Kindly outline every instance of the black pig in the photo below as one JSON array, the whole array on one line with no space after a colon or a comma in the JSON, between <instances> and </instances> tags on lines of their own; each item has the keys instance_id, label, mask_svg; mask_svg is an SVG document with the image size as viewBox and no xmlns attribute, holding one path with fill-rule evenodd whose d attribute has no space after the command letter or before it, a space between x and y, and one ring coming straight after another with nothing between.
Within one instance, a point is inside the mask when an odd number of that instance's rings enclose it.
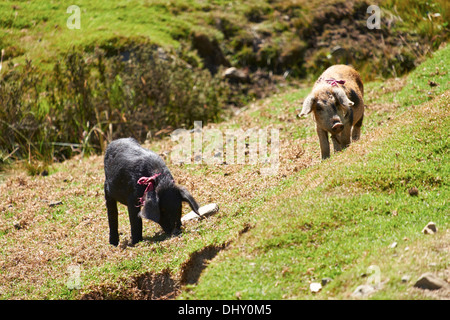
<instances>
[{"instance_id":1,"label":"black pig","mask_svg":"<svg viewBox=\"0 0 450 320\"><path fill-rule=\"evenodd\" d=\"M117 201L127 206L131 227L132 243L135 244L142 240L142 218L150 219L158 223L166 233L181 233L182 200L188 202L193 211L198 214L198 204L189 192L184 188L175 184L173 177L161 157L155 153L140 146L138 142L131 138L123 138L111 142L108 146L104 157L105 181L104 187L110 233L109 240L110 244L117 246L119 242Z\"/></svg>"}]
</instances>

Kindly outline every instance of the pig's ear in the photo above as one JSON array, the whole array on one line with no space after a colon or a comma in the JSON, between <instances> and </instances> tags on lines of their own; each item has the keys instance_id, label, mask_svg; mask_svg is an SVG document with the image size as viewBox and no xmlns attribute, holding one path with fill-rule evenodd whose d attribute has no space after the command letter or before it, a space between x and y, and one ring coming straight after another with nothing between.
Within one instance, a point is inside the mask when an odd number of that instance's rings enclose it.
<instances>
[{"instance_id":1,"label":"pig's ear","mask_svg":"<svg viewBox=\"0 0 450 320\"><path fill-rule=\"evenodd\" d=\"M143 205L139 214L140 217L143 218L151 220L159 224L160 218L159 199L156 192L154 191L149 191L146 195L146 197L144 205Z\"/></svg>"},{"instance_id":2,"label":"pig's ear","mask_svg":"<svg viewBox=\"0 0 450 320\"><path fill-rule=\"evenodd\" d=\"M182 200L188 203L193 211L199 216L200 216L199 211L198 213L199 206L196 201L193 197L189 192L188 190L181 186L177 186L180 192L180 193Z\"/></svg>"},{"instance_id":3,"label":"pig's ear","mask_svg":"<svg viewBox=\"0 0 450 320\"><path fill-rule=\"evenodd\" d=\"M315 102L315 98L311 93L310 96L309 94L305 100L304 100L302 109L300 113L300 114L297 115L299 118L304 116L308 114L312 111L312 107Z\"/></svg>"},{"instance_id":4,"label":"pig's ear","mask_svg":"<svg viewBox=\"0 0 450 320\"><path fill-rule=\"evenodd\" d=\"M340 87L337 87L333 89L333 93L336 98L339 102L344 108L344 109L349 110L350 107L354 105L354 101L353 103L347 96L344 90Z\"/></svg>"}]
</instances>

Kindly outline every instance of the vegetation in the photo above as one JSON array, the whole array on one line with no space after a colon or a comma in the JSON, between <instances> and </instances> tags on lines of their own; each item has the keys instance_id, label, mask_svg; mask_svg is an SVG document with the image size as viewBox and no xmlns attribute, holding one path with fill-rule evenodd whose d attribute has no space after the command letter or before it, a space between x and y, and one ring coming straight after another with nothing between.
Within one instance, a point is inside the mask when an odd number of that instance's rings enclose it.
<instances>
[{"instance_id":1,"label":"vegetation","mask_svg":"<svg viewBox=\"0 0 450 320\"><path fill-rule=\"evenodd\" d=\"M74 13L66 13L71 1L48 2L34 1L29 3L10 1L0 3L0 47L3 51L0 75L0 164L14 160L26 159L31 172L40 173L34 164L38 160L46 163L69 158L77 153L89 154L102 152L106 141L119 136L133 136L144 142L148 133L154 137L179 127L190 127L194 119L215 122L228 117L230 104L240 107L275 90L274 82L307 78L312 79L326 67L337 62L352 63L369 80L401 75L411 70L432 51L437 49L448 37L449 8L447 1L377 1L382 10L380 30L368 30L366 26L368 3L358 1L247 1L243 2L227 1L107 1L93 2L81 0L77 2L80 9L81 29L68 29L67 22ZM221 76L223 68L230 66L240 68L250 75L247 82L232 83Z\"/></svg>"},{"instance_id":2,"label":"vegetation","mask_svg":"<svg viewBox=\"0 0 450 320\"><path fill-rule=\"evenodd\" d=\"M357 286L368 282L373 265L380 270L380 285L370 298L405 299L448 298L447 292L428 292L412 287L416 278L428 270L448 277L449 226L449 76L450 48L447 44L450 16L448 0L370 0L381 8L381 29L370 30L366 27L368 2L352 0L198 1L94 1L79 0L81 29L67 28L69 1L0 1L0 215L0 299L304 299L349 298ZM218 203L221 212L204 220L185 223L182 236L168 237L152 222L144 222L144 241L134 246L128 245L129 225L125 207L119 208L120 247L108 246L108 226L104 202L102 153L109 140L132 135L165 158L178 184L188 187L200 204ZM366 116L360 141L321 163L312 119L299 120L294 117L312 82L326 67L336 63L354 64L365 80ZM280 133L280 163L277 176L262 175L263 164L172 164L170 155L176 143L166 136L176 128L189 128L200 119L205 129L276 128ZM325 278L332 279L319 293L312 293L308 286ZM424 236L420 231L430 221L437 223L438 233ZM245 76L227 79L223 71L234 66Z\"/></svg>"},{"instance_id":3,"label":"vegetation","mask_svg":"<svg viewBox=\"0 0 450 320\"><path fill-rule=\"evenodd\" d=\"M162 129L169 127L174 128L189 125L196 119L206 121L214 121L220 117L227 88L207 71L188 69L183 61L165 55L161 57L153 46L144 46L131 51L131 58L126 62L106 57L105 51L98 49L86 61L84 56L77 52L69 53L62 64L56 64L53 71L45 79L45 91L40 92L38 88L42 83L34 66L28 61L23 71L12 70L3 76L1 80L2 115L1 126L2 131L1 142L4 154L11 153L20 158L33 155L42 160L63 159L71 157L74 151L90 153L91 149L97 152L103 151L107 141L120 136L134 136L140 140L144 140L148 132L155 134Z\"/></svg>"},{"instance_id":4,"label":"vegetation","mask_svg":"<svg viewBox=\"0 0 450 320\"><path fill-rule=\"evenodd\" d=\"M253 228L217 257L206 269L198 285L187 288L181 297L192 299L306 299L349 298L358 285L369 283L370 266L376 266L380 271L380 289L370 297L377 299L412 299L448 297L445 293L425 296L421 290L411 288L414 281L425 271L441 272L449 268L448 254L449 220L448 201L450 168L448 164L449 137L446 133L449 128L448 71L442 68L450 59L450 51L448 46L408 76L406 84L393 90L394 97L390 99L396 106L394 112L382 112L381 122L377 122L377 112L371 114L363 141L320 165L310 167L285 179L278 187L262 196L269 201L262 203L255 199L256 206L247 208L245 214ZM439 237L428 239L420 231L431 220L442 226ZM323 278L333 279L320 293L315 294L308 289L311 282L321 282ZM379 96L369 106L369 110L377 110L377 102L387 97ZM368 86L379 92L381 84L372 83ZM437 81L439 88L430 88L429 81ZM400 279L406 275L411 280L404 282ZM409 191L413 188L420 190L417 194Z\"/></svg>"},{"instance_id":5,"label":"vegetation","mask_svg":"<svg viewBox=\"0 0 450 320\"><path fill-rule=\"evenodd\" d=\"M225 121L204 127L218 129L264 127L271 126L280 130L280 166L277 176L262 176L259 165L175 165L165 158L178 183L187 187L201 204L216 202L221 207L218 214L200 221L185 223L182 236L168 238L151 222L144 223L144 241L133 247L128 245L129 224L125 206L120 208L119 223L121 243L118 249L108 245L108 228L102 190L103 178L102 157L95 155L88 158L77 157L49 166L49 176L30 176L20 170L11 173L0 187L0 294L2 299L23 298L65 299L96 298L123 299L166 298L209 299L304 299L349 298L358 285L367 283L371 275L371 264L379 267L382 286L370 297L396 299L448 298L444 292L431 293L413 287L414 281L424 272L446 273L448 268L449 221L448 217L449 181L449 76L450 48L448 44L405 77L366 83L366 116L361 140L321 163L312 119L295 120L296 110L310 89L290 90L250 104L237 115ZM151 141L147 146L163 155L168 155L176 143L166 138ZM332 280L316 295L309 290L310 282L320 282L323 277ZM436 235L423 235L420 230L430 221L434 221L438 227ZM417 195L408 191L417 187ZM405 274L410 280L401 282Z\"/></svg>"}]
</instances>

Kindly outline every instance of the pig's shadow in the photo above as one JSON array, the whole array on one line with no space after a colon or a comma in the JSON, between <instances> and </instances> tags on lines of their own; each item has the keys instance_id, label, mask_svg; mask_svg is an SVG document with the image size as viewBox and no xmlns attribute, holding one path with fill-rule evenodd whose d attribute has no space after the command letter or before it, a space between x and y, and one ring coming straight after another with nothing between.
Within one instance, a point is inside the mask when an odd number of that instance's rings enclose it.
<instances>
[{"instance_id":1,"label":"pig's shadow","mask_svg":"<svg viewBox=\"0 0 450 320\"><path fill-rule=\"evenodd\" d=\"M164 233L163 231L160 231L151 236L144 236L143 239L144 242L152 243L153 242L159 242L163 241L176 237L180 237L184 234L182 233L176 235Z\"/></svg>"},{"instance_id":2,"label":"pig's shadow","mask_svg":"<svg viewBox=\"0 0 450 320\"><path fill-rule=\"evenodd\" d=\"M163 231L160 231L151 236L144 236L142 240L138 243L142 245L150 245L151 243L160 242L170 239L174 237L178 237L182 236L182 233L178 235L173 235L164 233ZM126 240L124 245L127 247L134 247L138 244L132 244L130 239Z\"/></svg>"}]
</instances>

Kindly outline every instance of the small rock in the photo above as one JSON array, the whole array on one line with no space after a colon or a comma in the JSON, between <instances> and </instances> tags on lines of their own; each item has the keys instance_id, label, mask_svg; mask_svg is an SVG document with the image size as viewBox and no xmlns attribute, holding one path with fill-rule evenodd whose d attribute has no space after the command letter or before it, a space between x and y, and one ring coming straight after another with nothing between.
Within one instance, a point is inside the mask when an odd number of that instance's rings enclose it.
<instances>
[{"instance_id":1,"label":"small rock","mask_svg":"<svg viewBox=\"0 0 450 320\"><path fill-rule=\"evenodd\" d=\"M423 228L422 233L427 234L435 234L437 232L437 228L435 223L434 222L430 222Z\"/></svg>"},{"instance_id":2,"label":"small rock","mask_svg":"<svg viewBox=\"0 0 450 320\"><path fill-rule=\"evenodd\" d=\"M351 296L353 297L360 298L366 297L375 292L376 291L375 287L374 287L370 285L359 285L352 294Z\"/></svg>"},{"instance_id":3,"label":"small rock","mask_svg":"<svg viewBox=\"0 0 450 320\"><path fill-rule=\"evenodd\" d=\"M54 207L62 204L64 202L60 201L54 201L49 203L49 207Z\"/></svg>"},{"instance_id":4,"label":"small rock","mask_svg":"<svg viewBox=\"0 0 450 320\"><path fill-rule=\"evenodd\" d=\"M410 278L411 278L410 275L404 275L401 279L402 283L406 283L409 282Z\"/></svg>"},{"instance_id":5,"label":"small rock","mask_svg":"<svg viewBox=\"0 0 450 320\"><path fill-rule=\"evenodd\" d=\"M324 286L331 282L332 280L331 278L327 277L322 279L321 278L321 282L322 286Z\"/></svg>"},{"instance_id":6,"label":"small rock","mask_svg":"<svg viewBox=\"0 0 450 320\"><path fill-rule=\"evenodd\" d=\"M434 290L438 290L442 288L450 289L450 284L448 283L444 280L436 276L431 273L426 273L421 275L414 285L414 287L423 289Z\"/></svg>"},{"instance_id":7,"label":"small rock","mask_svg":"<svg viewBox=\"0 0 450 320\"><path fill-rule=\"evenodd\" d=\"M225 78L241 82L245 82L249 81L249 78L247 73L243 70L238 69L234 67L230 67L223 72L222 76Z\"/></svg>"},{"instance_id":8,"label":"small rock","mask_svg":"<svg viewBox=\"0 0 450 320\"><path fill-rule=\"evenodd\" d=\"M310 291L314 293L315 293L319 292L322 288L322 287L321 283L314 282L310 284Z\"/></svg>"},{"instance_id":9,"label":"small rock","mask_svg":"<svg viewBox=\"0 0 450 320\"><path fill-rule=\"evenodd\" d=\"M16 221L18 220L14 221L13 225L16 230L20 230L24 228L26 226L26 222L24 220Z\"/></svg>"},{"instance_id":10,"label":"small rock","mask_svg":"<svg viewBox=\"0 0 450 320\"><path fill-rule=\"evenodd\" d=\"M418 194L419 192L417 187L411 187L413 188L409 189L409 191L408 191L411 196L418 196Z\"/></svg>"},{"instance_id":11,"label":"small rock","mask_svg":"<svg viewBox=\"0 0 450 320\"><path fill-rule=\"evenodd\" d=\"M397 246L397 242L393 242L389 247L390 248L395 248Z\"/></svg>"}]
</instances>

